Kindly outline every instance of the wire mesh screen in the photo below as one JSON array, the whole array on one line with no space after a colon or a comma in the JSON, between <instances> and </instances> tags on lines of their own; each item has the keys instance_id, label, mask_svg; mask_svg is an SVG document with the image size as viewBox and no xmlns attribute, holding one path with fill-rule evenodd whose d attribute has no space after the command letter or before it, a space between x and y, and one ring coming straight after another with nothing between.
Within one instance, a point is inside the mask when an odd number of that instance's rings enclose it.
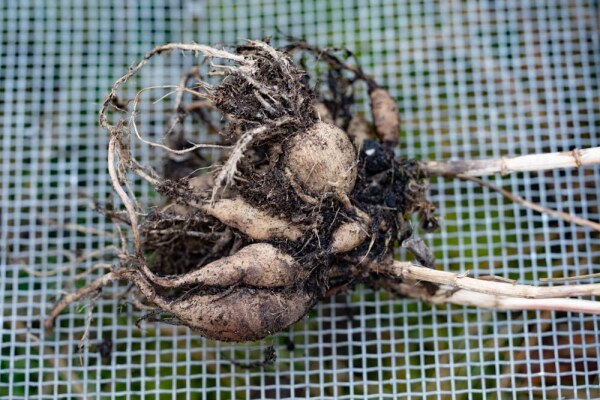
<instances>
[{"instance_id":1,"label":"wire mesh screen","mask_svg":"<svg viewBox=\"0 0 600 400\"><path fill-rule=\"evenodd\" d=\"M83 255L113 244L114 237L97 234L114 228L89 205L108 201L111 191L106 172L107 135L97 125L98 109L113 82L155 45L169 42L232 43L274 35L274 44L282 43L281 34L296 36L318 46L346 47L354 51L363 68L385 86L396 99L403 119L399 154L424 159L498 158L502 156L600 146L600 25L597 1L253 1L164 0L83 2L66 0L38 1L2 1L0 12L1 151L0 212L0 397L8 399L33 398L208 398L599 398L600 330L596 316L549 312L499 312L458 306L434 306L361 287L323 302L298 324L260 342L238 345L207 341L189 330L150 322L136 327L139 311L113 297L98 300L84 351L78 349L88 316L86 302L72 306L60 317L53 335L44 333L40 323L61 294L74 290L73 277L94 263ZM536 213L504 200L500 195L460 180L434 179L430 191L443 225L437 232L425 236L436 256L439 269L497 275L536 285L544 277L591 273L600 263L600 237L597 232ZM494 177L492 181L545 206L598 220L600 168L594 168ZM187 55L157 59L145 75L146 83L179 76ZM141 184L137 189L141 201L151 201L152 192ZM272 365L258 366L272 347L277 358ZM85 277L88 283L103 271Z\"/></svg>"}]
</instances>

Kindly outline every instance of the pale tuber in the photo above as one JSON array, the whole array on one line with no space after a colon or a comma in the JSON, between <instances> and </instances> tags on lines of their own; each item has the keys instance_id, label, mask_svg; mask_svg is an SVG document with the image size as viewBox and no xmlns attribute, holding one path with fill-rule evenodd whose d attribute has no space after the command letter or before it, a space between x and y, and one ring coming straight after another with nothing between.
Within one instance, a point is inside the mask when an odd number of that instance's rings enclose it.
<instances>
[{"instance_id":1,"label":"pale tuber","mask_svg":"<svg viewBox=\"0 0 600 400\"><path fill-rule=\"evenodd\" d=\"M318 122L304 132L297 134L291 139L286 151L285 163L298 181L312 194L318 196L332 190L332 186L340 186L345 193L350 193L354 187L357 174L356 167L356 151L346 133L334 125L323 122Z\"/></svg>"}]
</instances>

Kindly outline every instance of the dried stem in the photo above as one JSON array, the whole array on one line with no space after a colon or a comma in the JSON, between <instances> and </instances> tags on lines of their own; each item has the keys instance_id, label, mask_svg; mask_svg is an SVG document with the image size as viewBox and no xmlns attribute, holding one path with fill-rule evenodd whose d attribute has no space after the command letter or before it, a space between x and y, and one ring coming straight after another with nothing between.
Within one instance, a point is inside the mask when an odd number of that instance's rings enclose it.
<instances>
[{"instance_id":1,"label":"dried stem","mask_svg":"<svg viewBox=\"0 0 600 400\"><path fill-rule=\"evenodd\" d=\"M395 261L391 263L382 263L370 268L374 272L403 280L424 281L447 286L454 290L459 289L482 294L530 299L544 299L579 296L591 296L600 295L600 284L567 285L544 287L508 283L468 277L468 273L456 273L437 270L416 265L410 262ZM600 301L597 307L600 311Z\"/></svg>"},{"instance_id":2,"label":"dried stem","mask_svg":"<svg viewBox=\"0 0 600 400\"><path fill-rule=\"evenodd\" d=\"M477 176L482 176L498 174L504 175L515 172L540 171L563 168L573 168L600 164L600 147L583 149L575 149L571 151L551 153L529 155L514 157L503 157L499 159L491 160L472 160L450 161L429 161L424 163L425 169L429 175L436 176L441 176L454 177L458 175Z\"/></svg>"},{"instance_id":3,"label":"dried stem","mask_svg":"<svg viewBox=\"0 0 600 400\"><path fill-rule=\"evenodd\" d=\"M492 282L473 279L477 283L489 284L487 287L488 293L466 289L460 289L453 285L444 285L432 295L425 287L412 284L394 281L390 279L385 279L377 283L381 287L401 295L419 299L436 305L451 304L499 310L538 310L572 312L594 314L600 314L600 302L589 300L556 297L546 298L532 298L508 296L500 294L506 290L500 286L497 293L493 293L495 285L508 285L497 282ZM539 288L531 286L519 285L521 288L526 287L532 289L556 289L552 287ZM576 288L574 286L563 288Z\"/></svg>"}]
</instances>

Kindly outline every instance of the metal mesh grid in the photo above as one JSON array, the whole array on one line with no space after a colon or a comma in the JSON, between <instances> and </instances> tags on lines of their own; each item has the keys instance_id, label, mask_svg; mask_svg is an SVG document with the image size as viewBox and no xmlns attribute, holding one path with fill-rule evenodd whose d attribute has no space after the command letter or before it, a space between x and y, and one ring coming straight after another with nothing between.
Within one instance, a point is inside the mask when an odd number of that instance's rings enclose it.
<instances>
[{"instance_id":1,"label":"metal mesh grid","mask_svg":"<svg viewBox=\"0 0 600 400\"><path fill-rule=\"evenodd\" d=\"M111 244L107 238L74 232L69 222L109 231L111 227L89 207L81 192L103 202L111 191L106 176L106 136L96 125L98 106L113 81L154 45L174 41L226 43L273 34L277 29L320 46L334 45L355 50L364 68L386 86L397 100L403 117L403 155L425 159L493 157L600 145L600 27L597 2L551 1L407 1L333 2L168 0L83 2L66 0L2 2L0 6L0 118L2 129L0 204L0 397L9 399L32 398L225 398L599 398L599 334L598 317L561 313L531 312L500 312L448 306L436 307L363 289L328 300L290 329L260 343L233 345L204 340L185 330L159 325L134 326L138 313L109 299L100 302L95 312L89 352L76 352L86 318L85 309L73 306L61 318L54 337L43 334L39 321L79 268L49 276L35 276L23 270L52 271L72 261L72 257ZM471 184L440 179L432 182L432 196L444 221L441 229L429 237L441 268L457 271L473 270L533 282L542 277L591 272L600 262L600 238L598 233L525 210ZM522 174L491 179L530 200L587 218L599 219L600 168ZM233 365L230 360L258 361L267 345L274 345L279 360L271 368L246 370ZM177 76L182 71L179 57L156 61L147 79ZM112 341L112 354L103 358L98 349ZM141 198L146 200L151 193L141 187Z\"/></svg>"}]
</instances>

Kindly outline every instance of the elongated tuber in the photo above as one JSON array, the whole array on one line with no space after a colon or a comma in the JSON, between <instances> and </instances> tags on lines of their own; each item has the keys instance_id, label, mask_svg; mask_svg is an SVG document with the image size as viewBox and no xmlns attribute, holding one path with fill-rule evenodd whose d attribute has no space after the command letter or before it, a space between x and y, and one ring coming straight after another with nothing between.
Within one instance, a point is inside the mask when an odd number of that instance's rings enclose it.
<instances>
[{"instance_id":1,"label":"elongated tuber","mask_svg":"<svg viewBox=\"0 0 600 400\"><path fill-rule=\"evenodd\" d=\"M364 242L368 234L367 228L361 223L357 221L344 224L337 228L332 234L331 252L336 253L344 253L353 250Z\"/></svg>"},{"instance_id":2,"label":"elongated tuber","mask_svg":"<svg viewBox=\"0 0 600 400\"><path fill-rule=\"evenodd\" d=\"M215 217L225 224L235 228L246 234L256 240L268 240L276 238L285 238L292 241L296 241L302 237L302 229L285 220L271 215L252 206L242 199L238 197L231 199L222 199L213 204L201 203L203 204L192 203L193 206L202 210L208 214Z\"/></svg>"},{"instance_id":3,"label":"elongated tuber","mask_svg":"<svg viewBox=\"0 0 600 400\"><path fill-rule=\"evenodd\" d=\"M370 91L371 106L372 110L374 124L377 134L383 143L388 143L394 146L398 143L398 137L400 130L400 120L397 106L394 100L387 91L378 87Z\"/></svg>"},{"instance_id":4,"label":"elongated tuber","mask_svg":"<svg viewBox=\"0 0 600 400\"><path fill-rule=\"evenodd\" d=\"M206 337L219 340L240 342L258 340L264 337L277 332L302 318L314 303L314 297L301 290L277 291L273 289L256 289L242 286L227 293L208 294L201 291L192 291L182 296L177 298L159 293L154 282L136 271L122 276L135 284L146 297L163 311L176 318L178 323L182 323Z\"/></svg>"}]
</instances>

